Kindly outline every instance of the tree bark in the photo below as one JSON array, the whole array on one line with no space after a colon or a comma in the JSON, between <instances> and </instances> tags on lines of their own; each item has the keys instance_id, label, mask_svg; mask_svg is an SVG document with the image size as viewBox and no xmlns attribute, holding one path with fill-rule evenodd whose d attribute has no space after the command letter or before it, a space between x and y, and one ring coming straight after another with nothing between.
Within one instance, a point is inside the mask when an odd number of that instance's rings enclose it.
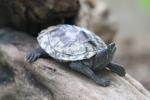
<instances>
[{"instance_id":1,"label":"tree bark","mask_svg":"<svg viewBox=\"0 0 150 100\"><path fill-rule=\"evenodd\" d=\"M128 74L123 78L116 75L107 71L102 71L100 72L103 76L111 79L111 85L107 87L102 87L98 85L94 82L83 75L72 70L68 68L69 67L65 64L61 64L57 62L52 59L40 59L34 63L32 64L27 63L24 58L28 51L36 47L37 43L35 39L29 36L24 33L18 32L8 29L1 29L0 32L0 54L1 52L0 61L0 67L4 66L9 65L9 67L13 69L14 73L14 81L7 81L4 83L8 83L7 89L4 91L0 90L0 96L1 100L11 100L6 98L7 97L19 98L19 100L25 100L28 98L23 95L28 95L29 100L149 100L150 98L150 94L140 83L135 80L129 75ZM24 74L24 70L29 74ZM0 83L1 84L0 89L4 84ZM19 93L15 92L17 91L21 91ZM12 86L15 89L11 89ZM7 99L2 99L5 98Z\"/></svg>"}]
</instances>

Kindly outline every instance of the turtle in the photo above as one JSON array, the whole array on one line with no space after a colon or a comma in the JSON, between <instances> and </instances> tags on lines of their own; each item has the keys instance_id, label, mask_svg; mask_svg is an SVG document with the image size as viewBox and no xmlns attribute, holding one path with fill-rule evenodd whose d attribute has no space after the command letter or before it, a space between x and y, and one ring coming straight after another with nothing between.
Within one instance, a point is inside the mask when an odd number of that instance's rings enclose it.
<instances>
[{"instance_id":1,"label":"turtle","mask_svg":"<svg viewBox=\"0 0 150 100\"><path fill-rule=\"evenodd\" d=\"M51 26L46 29L42 30L39 34L37 38L38 44L39 42L39 47L29 52L26 56L26 60L30 63L34 62L35 61L39 58L45 57L49 57L52 58L61 63L67 63L71 69L81 73L85 75L95 81L97 84L105 87L110 85L110 80L98 75L96 75L97 70L107 69L117 74L122 77L125 76L125 69L120 65L112 62L113 57L116 50L116 44L113 42L107 45L105 43L99 36L85 28L79 26L73 25L63 24L59 24L61 25Z\"/></svg>"}]
</instances>

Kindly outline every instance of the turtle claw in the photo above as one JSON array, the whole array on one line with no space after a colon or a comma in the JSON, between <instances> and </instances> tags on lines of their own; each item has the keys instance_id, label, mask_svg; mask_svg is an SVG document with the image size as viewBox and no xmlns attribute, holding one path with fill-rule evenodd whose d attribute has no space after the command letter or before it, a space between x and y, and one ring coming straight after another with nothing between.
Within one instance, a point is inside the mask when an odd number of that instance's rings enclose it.
<instances>
[{"instance_id":1,"label":"turtle claw","mask_svg":"<svg viewBox=\"0 0 150 100\"><path fill-rule=\"evenodd\" d=\"M26 60L27 61L30 63L31 63L37 60L40 56L40 55L33 51L34 52L30 52L28 55L27 53Z\"/></svg>"},{"instance_id":2,"label":"turtle claw","mask_svg":"<svg viewBox=\"0 0 150 100\"><path fill-rule=\"evenodd\" d=\"M110 85L110 80L105 79L101 79L97 81L96 82L96 83L104 87L106 87Z\"/></svg>"},{"instance_id":3,"label":"turtle claw","mask_svg":"<svg viewBox=\"0 0 150 100\"><path fill-rule=\"evenodd\" d=\"M122 77L125 76L126 73L124 68L122 67L118 67L115 72L117 74Z\"/></svg>"},{"instance_id":4,"label":"turtle claw","mask_svg":"<svg viewBox=\"0 0 150 100\"><path fill-rule=\"evenodd\" d=\"M126 73L124 68L122 67L116 67L116 69L114 69L111 71L122 77L124 77Z\"/></svg>"},{"instance_id":5,"label":"turtle claw","mask_svg":"<svg viewBox=\"0 0 150 100\"><path fill-rule=\"evenodd\" d=\"M122 77L125 76L126 72L124 68L120 65L111 63L108 67L111 71Z\"/></svg>"}]
</instances>

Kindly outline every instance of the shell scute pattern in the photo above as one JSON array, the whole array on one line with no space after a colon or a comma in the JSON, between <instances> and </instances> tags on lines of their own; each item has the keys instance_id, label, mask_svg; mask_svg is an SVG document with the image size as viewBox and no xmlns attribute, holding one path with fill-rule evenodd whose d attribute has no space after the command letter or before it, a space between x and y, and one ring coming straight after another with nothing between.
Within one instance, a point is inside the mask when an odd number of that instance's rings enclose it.
<instances>
[{"instance_id":1,"label":"shell scute pattern","mask_svg":"<svg viewBox=\"0 0 150 100\"><path fill-rule=\"evenodd\" d=\"M42 31L38 38L37 38L40 45L49 55L55 59L66 61L74 61L79 60L88 59L95 55L97 52L97 51L102 49L106 47L106 45L103 41L103 40L93 33L83 28L77 26L69 25L56 25L58 26L51 27L47 29Z\"/></svg>"}]
</instances>

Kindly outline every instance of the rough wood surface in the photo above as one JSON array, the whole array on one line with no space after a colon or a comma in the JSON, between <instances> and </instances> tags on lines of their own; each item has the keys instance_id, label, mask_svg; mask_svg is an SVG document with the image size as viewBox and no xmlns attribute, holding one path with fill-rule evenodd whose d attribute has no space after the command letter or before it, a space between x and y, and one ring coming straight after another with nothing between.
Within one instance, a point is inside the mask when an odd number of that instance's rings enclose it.
<instances>
[{"instance_id":1,"label":"rough wood surface","mask_svg":"<svg viewBox=\"0 0 150 100\"><path fill-rule=\"evenodd\" d=\"M0 57L0 62L1 60L0 66L5 66L7 65L3 63L6 62L9 66L13 68L15 74L14 77L14 81L10 82L8 82L8 86L6 90L7 91L0 91L0 98L5 98L11 96L9 97L20 98L16 100L25 100L27 99L25 95L30 99L28 100L149 100L150 98L150 94L142 85L127 74L126 77L122 78L114 74L104 71L99 72L102 73L104 77L110 78L112 81L111 80L111 85L108 87L103 87L99 86L96 84L91 80L87 78L83 75L73 71L67 67L67 65L60 64L56 62L53 60L47 60L41 59L32 64L27 64L29 63L25 62L24 58L27 52L28 51L35 47L37 44L35 39L23 33L17 32L12 30L6 29L1 29L0 32L0 53L2 54ZM25 71L29 74L24 74L24 72L18 69L27 70ZM3 84L1 84L0 87L4 89ZM3 100L11 100L9 99L0 99ZM26 77L30 77L28 78L26 80ZM11 90L12 87L15 88ZM19 93L16 91L20 91Z\"/></svg>"}]
</instances>

